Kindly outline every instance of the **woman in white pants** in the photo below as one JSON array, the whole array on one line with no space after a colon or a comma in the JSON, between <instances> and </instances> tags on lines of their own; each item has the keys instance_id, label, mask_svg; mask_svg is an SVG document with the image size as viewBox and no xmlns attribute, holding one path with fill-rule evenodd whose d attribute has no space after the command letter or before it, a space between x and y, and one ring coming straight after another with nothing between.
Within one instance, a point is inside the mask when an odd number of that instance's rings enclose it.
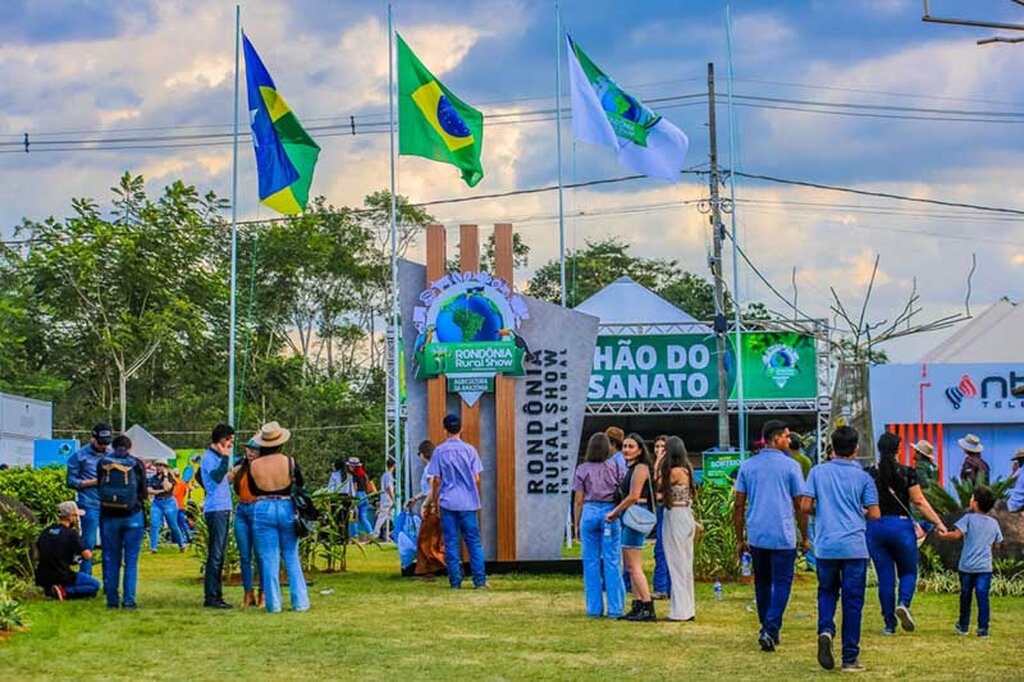
<instances>
[{"instance_id":1,"label":"woman in white pants","mask_svg":"<svg viewBox=\"0 0 1024 682\"><path fill-rule=\"evenodd\" d=\"M692 467L688 459L684 442L676 435L666 440L660 480L664 511L663 545L670 575L672 588L668 621L691 621L695 619L694 575L693 571L694 539L698 525L694 518L691 506L696 494Z\"/></svg>"}]
</instances>

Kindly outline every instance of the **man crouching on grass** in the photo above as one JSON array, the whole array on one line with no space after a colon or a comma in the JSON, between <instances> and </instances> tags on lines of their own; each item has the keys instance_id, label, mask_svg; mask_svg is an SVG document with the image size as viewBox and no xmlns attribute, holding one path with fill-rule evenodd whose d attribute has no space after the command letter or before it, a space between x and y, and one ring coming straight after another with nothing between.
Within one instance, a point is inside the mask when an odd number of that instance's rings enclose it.
<instances>
[{"instance_id":1,"label":"man crouching on grass","mask_svg":"<svg viewBox=\"0 0 1024 682\"><path fill-rule=\"evenodd\" d=\"M75 598L91 598L96 596L100 587L100 582L83 571L73 571L73 565L81 559L92 560L92 552L85 547L79 531L79 519L86 513L73 501L65 501L57 506L58 522L44 530L38 539L39 563L35 575L37 585L41 586L47 595L60 601Z\"/></svg>"},{"instance_id":2,"label":"man crouching on grass","mask_svg":"<svg viewBox=\"0 0 1024 682\"><path fill-rule=\"evenodd\" d=\"M835 459L812 469L808 478L803 503L805 513L817 515L815 541L818 583L818 661L826 671L834 668L832 645L836 630L834 619L838 600L842 600L842 669L853 673L863 669L859 662L859 644L869 555L866 542L866 518L873 520L880 517L878 494L872 479L855 460L858 447L858 432L851 427L843 425L834 431L831 438Z\"/></svg>"}]
</instances>

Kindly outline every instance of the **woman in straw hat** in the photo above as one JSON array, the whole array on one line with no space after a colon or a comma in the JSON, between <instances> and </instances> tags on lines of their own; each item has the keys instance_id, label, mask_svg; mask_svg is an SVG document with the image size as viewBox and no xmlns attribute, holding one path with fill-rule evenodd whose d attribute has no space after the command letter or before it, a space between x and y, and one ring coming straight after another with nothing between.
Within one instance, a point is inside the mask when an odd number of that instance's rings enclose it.
<instances>
[{"instance_id":1,"label":"woman in straw hat","mask_svg":"<svg viewBox=\"0 0 1024 682\"><path fill-rule=\"evenodd\" d=\"M971 433L969 433L957 441L958 445L963 449L965 456L960 475L962 481L970 480L987 485L990 475L989 465L980 457L984 447L979 437ZM983 477L978 480L979 476Z\"/></svg>"},{"instance_id":2,"label":"woman in straw hat","mask_svg":"<svg viewBox=\"0 0 1024 682\"><path fill-rule=\"evenodd\" d=\"M250 463L247 474L249 489L255 499L254 518L256 552L261 570L267 612L278 613L283 608L280 580L280 565L282 561L288 578L291 603L294 611L307 611L310 606L307 588L298 553L298 539L294 530L295 509L290 496L293 482L303 485L301 470L293 458L282 453L282 447L290 438L290 432L275 421L263 425L252 441L260 450L260 456Z\"/></svg>"}]
</instances>

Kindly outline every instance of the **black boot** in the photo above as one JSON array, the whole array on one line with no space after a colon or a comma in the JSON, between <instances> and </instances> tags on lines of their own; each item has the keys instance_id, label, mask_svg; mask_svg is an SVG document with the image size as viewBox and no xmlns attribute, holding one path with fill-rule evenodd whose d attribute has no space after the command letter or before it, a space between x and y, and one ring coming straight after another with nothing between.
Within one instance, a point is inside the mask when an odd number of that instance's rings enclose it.
<instances>
[{"instance_id":1,"label":"black boot","mask_svg":"<svg viewBox=\"0 0 1024 682\"><path fill-rule=\"evenodd\" d=\"M646 602L641 602L641 608L636 614L631 617L627 617L627 620L638 622L653 622L657 620L655 614L653 601Z\"/></svg>"},{"instance_id":2,"label":"black boot","mask_svg":"<svg viewBox=\"0 0 1024 682\"><path fill-rule=\"evenodd\" d=\"M637 615L642 611L643 606L643 602L639 600L633 600L631 610L627 613L623 615L618 617L618 620L635 620Z\"/></svg>"}]
</instances>

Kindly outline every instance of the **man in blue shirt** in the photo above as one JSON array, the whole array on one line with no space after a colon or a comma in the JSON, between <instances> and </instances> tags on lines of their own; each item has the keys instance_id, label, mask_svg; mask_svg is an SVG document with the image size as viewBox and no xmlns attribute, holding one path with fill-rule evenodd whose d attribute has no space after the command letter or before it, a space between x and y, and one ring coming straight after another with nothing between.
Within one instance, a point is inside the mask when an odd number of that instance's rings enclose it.
<instances>
[{"instance_id":1,"label":"man in blue shirt","mask_svg":"<svg viewBox=\"0 0 1024 682\"><path fill-rule=\"evenodd\" d=\"M83 558L79 570L83 575L92 576L92 553L95 547L100 520L100 501L97 487L97 463L110 452L109 447L113 437L113 432L109 424L99 423L94 426L89 442L68 458L66 481L67 486L77 491L77 505L84 513L80 521L83 548L89 551L89 558Z\"/></svg>"},{"instance_id":2,"label":"man in blue shirt","mask_svg":"<svg viewBox=\"0 0 1024 682\"><path fill-rule=\"evenodd\" d=\"M819 586L818 593L818 662L826 670L834 668L832 645L836 630L834 619L838 601L841 597L843 614L842 631L842 668L848 671L859 671L863 669L858 660L862 613L869 555L866 539L866 518L873 520L881 517L877 489L872 479L855 460L858 447L858 432L851 427L843 425L834 431L831 438L835 459L811 469L804 501L805 512L816 516L815 546Z\"/></svg>"},{"instance_id":3,"label":"man in blue shirt","mask_svg":"<svg viewBox=\"0 0 1024 682\"><path fill-rule=\"evenodd\" d=\"M1016 475L1016 481L1009 495L1008 502L1008 507L1009 511L1014 512L1024 511L1024 472L1021 471L1024 466L1024 447L1017 450L1012 460L1012 475Z\"/></svg>"},{"instance_id":4,"label":"man in blue shirt","mask_svg":"<svg viewBox=\"0 0 1024 682\"><path fill-rule=\"evenodd\" d=\"M213 428L210 445L202 457L201 466L202 483L205 490L204 515L207 527L208 549L204 575L204 607L223 609L233 608L223 600L222 587L222 574L225 557L232 506L231 483L226 479L235 439L233 426L222 423Z\"/></svg>"},{"instance_id":5,"label":"man in blue shirt","mask_svg":"<svg viewBox=\"0 0 1024 682\"><path fill-rule=\"evenodd\" d=\"M481 507L479 487L482 467L478 453L473 446L461 440L461 418L451 413L444 418L443 426L450 437L436 447L426 470L431 479L431 494L429 500L431 508L440 509L441 530L445 546L445 559L450 586L454 589L460 589L462 580L460 548L460 534L468 549L474 586L478 590L486 587L485 561L479 531L478 513Z\"/></svg>"},{"instance_id":6,"label":"man in blue shirt","mask_svg":"<svg viewBox=\"0 0 1024 682\"><path fill-rule=\"evenodd\" d=\"M767 447L741 464L734 486L735 500L733 519L737 542L737 552L740 558L749 550L754 575L756 603L761 627L758 642L764 652L773 652L779 643L779 634L792 585L797 544L796 529L799 524L804 550L808 549L806 518L801 511L800 499L803 494L803 477L799 464L788 455L790 432L786 424L778 420L769 420L764 426L762 435Z\"/></svg>"}]
</instances>

